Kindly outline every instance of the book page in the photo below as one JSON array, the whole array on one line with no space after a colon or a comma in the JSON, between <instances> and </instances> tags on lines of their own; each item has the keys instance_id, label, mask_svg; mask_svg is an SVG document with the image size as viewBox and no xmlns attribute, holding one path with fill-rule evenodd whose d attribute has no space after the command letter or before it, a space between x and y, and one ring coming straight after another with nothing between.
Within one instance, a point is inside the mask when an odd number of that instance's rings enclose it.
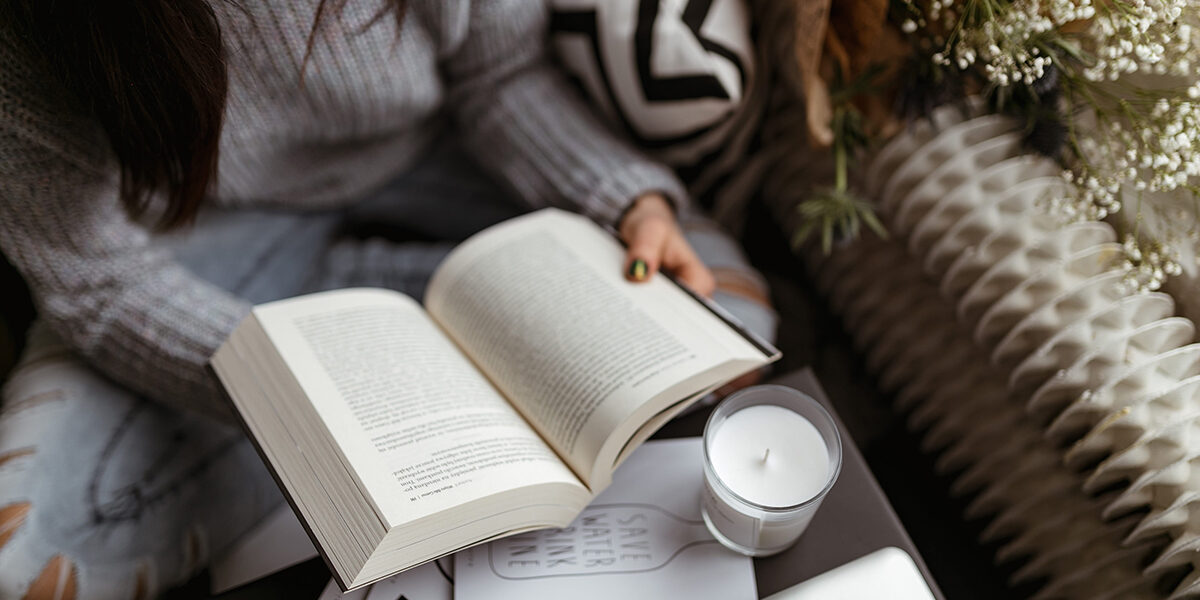
<instances>
[{"instance_id":1,"label":"book page","mask_svg":"<svg viewBox=\"0 0 1200 600\"><path fill-rule=\"evenodd\" d=\"M620 274L623 252L615 240L588 220L562 211L544 210L491 228L462 244L440 267L428 289L426 303L428 310L590 487L594 473L613 464L597 465L598 455L616 429L637 412L645 402L700 372L734 358L763 361L763 355L662 276L643 284L626 283ZM679 390L678 400L692 394Z\"/></svg>"},{"instance_id":2,"label":"book page","mask_svg":"<svg viewBox=\"0 0 1200 600\"><path fill-rule=\"evenodd\" d=\"M455 506L525 485L558 482L579 486L579 482L521 417L443 334L414 301L397 293L380 290L340 290L256 307L255 315L291 370L390 527Z\"/></svg>"}]
</instances>

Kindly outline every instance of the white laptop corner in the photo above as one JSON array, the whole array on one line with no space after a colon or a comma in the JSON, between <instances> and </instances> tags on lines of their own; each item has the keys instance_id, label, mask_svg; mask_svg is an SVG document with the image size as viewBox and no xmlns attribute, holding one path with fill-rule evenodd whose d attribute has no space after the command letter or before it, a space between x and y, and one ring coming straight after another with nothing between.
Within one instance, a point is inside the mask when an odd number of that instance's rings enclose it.
<instances>
[{"instance_id":1,"label":"white laptop corner","mask_svg":"<svg viewBox=\"0 0 1200 600\"><path fill-rule=\"evenodd\" d=\"M888 547L869 554L765 598L764 600L877 600L882 597L891 600L936 600L913 560L904 550L894 547Z\"/></svg>"}]
</instances>

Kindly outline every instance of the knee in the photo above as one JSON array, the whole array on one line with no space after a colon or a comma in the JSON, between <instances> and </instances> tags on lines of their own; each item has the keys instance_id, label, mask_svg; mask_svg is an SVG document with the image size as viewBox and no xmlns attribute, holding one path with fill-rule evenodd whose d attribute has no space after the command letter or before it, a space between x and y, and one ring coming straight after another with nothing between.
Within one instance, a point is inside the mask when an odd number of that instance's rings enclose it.
<instances>
[{"instance_id":1,"label":"knee","mask_svg":"<svg viewBox=\"0 0 1200 600\"><path fill-rule=\"evenodd\" d=\"M60 554L51 555L47 558L35 550L24 530L29 525L32 502L22 501L0 506L0 597L27 600L73 600L77 597L78 581L78 569L72 560Z\"/></svg>"},{"instance_id":2,"label":"knee","mask_svg":"<svg viewBox=\"0 0 1200 600\"><path fill-rule=\"evenodd\" d=\"M0 599L38 600L44 598L59 600L71 600L77 597L79 571L76 562L63 553L57 553L46 544L39 531L37 510L44 510L34 491L37 478L45 476L39 453L50 438L50 425L57 421L66 397L57 382L48 381L36 368L38 357L27 353L15 374L0 391ZM21 368L32 363L36 366L32 369Z\"/></svg>"},{"instance_id":3,"label":"knee","mask_svg":"<svg viewBox=\"0 0 1200 600\"><path fill-rule=\"evenodd\" d=\"M55 519L54 499L40 484L50 477L67 475L53 472L54 460L47 463L43 455L61 450L53 441L57 438L55 428L67 415L71 389L61 376L78 362L73 357L38 354L39 346L35 346L32 352L27 352L15 374L0 390L0 598L18 600L73 600L80 597L86 575L78 556L64 546L58 546L47 533L47 523L66 522L77 515L63 515Z\"/></svg>"},{"instance_id":4,"label":"knee","mask_svg":"<svg viewBox=\"0 0 1200 600\"><path fill-rule=\"evenodd\" d=\"M0 598L17 600L74 600L81 597L101 599L142 600L152 597L154 588L147 565L143 563L116 568L112 565L85 564L72 552L64 548L56 548L36 530L32 513L35 507L29 502L17 502L0 507Z\"/></svg>"},{"instance_id":5,"label":"knee","mask_svg":"<svg viewBox=\"0 0 1200 600\"><path fill-rule=\"evenodd\" d=\"M62 555L54 555L39 568L32 571L20 571L14 570L0 574L0 578L14 580L3 582L4 588L11 591L20 591L20 596L14 595L4 597L22 598L20 600L75 600L78 596L78 569L72 560Z\"/></svg>"}]
</instances>

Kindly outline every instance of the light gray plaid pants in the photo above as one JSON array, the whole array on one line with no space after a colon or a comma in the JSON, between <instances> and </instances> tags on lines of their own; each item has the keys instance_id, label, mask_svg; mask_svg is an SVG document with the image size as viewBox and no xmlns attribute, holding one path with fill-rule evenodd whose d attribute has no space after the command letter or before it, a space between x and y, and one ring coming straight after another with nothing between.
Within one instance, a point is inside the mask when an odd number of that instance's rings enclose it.
<instances>
[{"instance_id":1,"label":"light gray plaid pants","mask_svg":"<svg viewBox=\"0 0 1200 600\"><path fill-rule=\"evenodd\" d=\"M83 363L41 325L34 325L25 354L5 387L0 418L0 599L24 597L31 587L58 592L57 598L115 599L148 598L188 579L283 500L274 482L240 430L196 415L181 413L123 389ZM455 242L489 225L522 212L453 149L444 145L416 168L350 210L316 212L209 210L185 233L159 238L191 271L255 303L321 290L353 286L389 287L421 299L429 275ZM736 245L711 222L689 218L685 224L690 242L728 288L715 296L752 328L771 338L775 315L747 286L766 294L760 277L746 264Z\"/></svg>"}]
</instances>

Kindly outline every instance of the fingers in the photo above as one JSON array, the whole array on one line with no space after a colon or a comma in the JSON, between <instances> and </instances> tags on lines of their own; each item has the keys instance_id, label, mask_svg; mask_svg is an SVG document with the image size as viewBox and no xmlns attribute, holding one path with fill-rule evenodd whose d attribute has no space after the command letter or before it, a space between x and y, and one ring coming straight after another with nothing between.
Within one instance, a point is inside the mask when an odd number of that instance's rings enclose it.
<instances>
[{"instance_id":1,"label":"fingers","mask_svg":"<svg viewBox=\"0 0 1200 600\"><path fill-rule=\"evenodd\" d=\"M632 281L643 281L649 279L660 268L665 249L673 229L673 223L660 219L642 219L632 226L626 235L627 247L625 267L626 277Z\"/></svg>"},{"instance_id":2,"label":"fingers","mask_svg":"<svg viewBox=\"0 0 1200 600\"><path fill-rule=\"evenodd\" d=\"M706 297L711 296L715 289L716 284L715 279L711 272L699 258L683 236L676 231L674 238L668 241L664 252L662 268L670 272L695 292Z\"/></svg>"},{"instance_id":3,"label":"fingers","mask_svg":"<svg viewBox=\"0 0 1200 600\"><path fill-rule=\"evenodd\" d=\"M715 281L711 273L695 253L684 237L676 222L674 213L665 199L661 195L652 194L638 199L630 209L620 225L620 234L627 244L624 272L627 279L636 282L648 280L661 269L667 270L696 292L706 296L710 296L715 288Z\"/></svg>"},{"instance_id":4,"label":"fingers","mask_svg":"<svg viewBox=\"0 0 1200 600\"><path fill-rule=\"evenodd\" d=\"M626 256L625 273L628 279L635 282L647 280L661 269L670 272L695 292L709 297L715 289L715 280L712 274L695 253L672 221L651 219L643 222L632 233Z\"/></svg>"}]
</instances>

